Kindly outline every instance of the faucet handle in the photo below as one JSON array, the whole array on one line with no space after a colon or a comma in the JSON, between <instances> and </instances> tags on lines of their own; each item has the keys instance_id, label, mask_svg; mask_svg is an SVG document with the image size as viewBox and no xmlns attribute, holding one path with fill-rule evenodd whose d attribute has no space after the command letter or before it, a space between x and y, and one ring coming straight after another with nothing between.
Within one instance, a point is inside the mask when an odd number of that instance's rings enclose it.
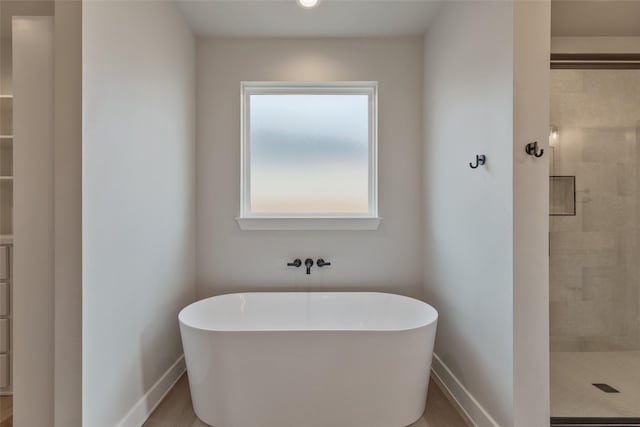
<instances>
[{"instance_id":1,"label":"faucet handle","mask_svg":"<svg viewBox=\"0 0 640 427\"><path fill-rule=\"evenodd\" d=\"M287 263L287 266L292 267L296 267L296 268L301 266L302 265L302 261L298 258L296 258L293 262L289 263Z\"/></svg>"},{"instance_id":2,"label":"faucet handle","mask_svg":"<svg viewBox=\"0 0 640 427\"><path fill-rule=\"evenodd\" d=\"M326 262L323 258L319 258L316 263L316 264L318 267L329 266L331 265L331 262Z\"/></svg>"}]
</instances>

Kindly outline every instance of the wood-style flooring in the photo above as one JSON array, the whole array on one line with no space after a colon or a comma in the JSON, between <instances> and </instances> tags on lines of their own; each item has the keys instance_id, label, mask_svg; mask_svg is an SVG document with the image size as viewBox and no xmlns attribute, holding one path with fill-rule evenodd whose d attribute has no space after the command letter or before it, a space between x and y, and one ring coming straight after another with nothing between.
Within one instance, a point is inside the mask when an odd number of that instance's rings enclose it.
<instances>
[{"instance_id":1,"label":"wood-style flooring","mask_svg":"<svg viewBox=\"0 0 640 427\"><path fill-rule=\"evenodd\" d=\"M199 420L193 411L187 378L185 374L178 382L152 414L143 427L208 427L208 425ZM435 382L431 381L430 385L425 413L422 418L408 427L467 427L468 425L443 393Z\"/></svg>"},{"instance_id":2,"label":"wood-style flooring","mask_svg":"<svg viewBox=\"0 0 640 427\"><path fill-rule=\"evenodd\" d=\"M0 427L13 427L12 407L12 403L13 399L12 396L0 396Z\"/></svg>"}]
</instances>

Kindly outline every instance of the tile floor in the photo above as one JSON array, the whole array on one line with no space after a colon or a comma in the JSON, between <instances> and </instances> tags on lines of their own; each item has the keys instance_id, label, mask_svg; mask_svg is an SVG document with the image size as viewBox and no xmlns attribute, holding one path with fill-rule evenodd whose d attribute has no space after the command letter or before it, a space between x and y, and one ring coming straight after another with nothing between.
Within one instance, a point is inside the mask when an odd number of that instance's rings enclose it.
<instances>
[{"instance_id":1,"label":"tile floor","mask_svg":"<svg viewBox=\"0 0 640 427\"><path fill-rule=\"evenodd\" d=\"M551 352L551 414L555 417L640 417L640 351L627 351L623 352ZM594 387L592 383L606 383L620 391L620 393L606 393Z\"/></svg>"}]
</instances>

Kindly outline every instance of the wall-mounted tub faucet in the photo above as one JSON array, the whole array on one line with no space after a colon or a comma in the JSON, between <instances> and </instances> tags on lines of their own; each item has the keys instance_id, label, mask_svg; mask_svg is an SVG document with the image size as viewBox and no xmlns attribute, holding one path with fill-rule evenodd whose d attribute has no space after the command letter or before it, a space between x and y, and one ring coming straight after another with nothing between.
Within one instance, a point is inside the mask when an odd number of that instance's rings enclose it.
<instances>
[{"instance_id":1,"label":"wall-mounted tub faucet","mask_svg":"<svg viewBox=\"0 0 640 427\"><path fill-rule=\"evenodd\" d=\"M309 275L310 275L311 271L311 267L313 266L314 262L311 258L307 258L304 263L306 268L306 274Z\"/></svg>"},{"instance_id":2,"label":"wall-mounted tub faucet","mask_svg":"<svg viewBox=\"0 0 640 427\"><path fill-rule=\"evenodd\" d=\"M309 275L311 274L311 269L314 264L314 260L310 258L306 258L304 262L306 269L306 274ZM287 263L287 267L297 267L295 268L301 267L302 263L301 259L297 258L292 262ZM326 262L323 258L319 258L315 264L319 267L331 266L331 262Z\"/></svg>"}]
</instances>

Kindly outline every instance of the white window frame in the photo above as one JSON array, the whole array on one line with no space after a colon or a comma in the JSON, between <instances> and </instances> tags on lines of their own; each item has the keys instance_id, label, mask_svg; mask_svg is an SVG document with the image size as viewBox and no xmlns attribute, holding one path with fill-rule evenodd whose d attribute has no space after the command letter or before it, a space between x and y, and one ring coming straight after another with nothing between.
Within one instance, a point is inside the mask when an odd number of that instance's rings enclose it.
<instances>
[{"instance_id":1,"label":"white window frame","mask_svg":"<svg viewBox=\"0 0 640 427\"><path fill-rule=\"evenodd\" d=\"M381 219L378 214L378 84L374 81L309 82L250 82L246 81L241 83L241 175L240 214L236 219L241 229L246 230L374 230L378 228ZM250 211L250 153L250 96L260 94L332 94L336 95L347 94L361 94L369 96L369 157L368 198L369 204L367 214L343 214L310 213L298 214L266 213L255 214Z\"/></svg>"}]
</instances>

